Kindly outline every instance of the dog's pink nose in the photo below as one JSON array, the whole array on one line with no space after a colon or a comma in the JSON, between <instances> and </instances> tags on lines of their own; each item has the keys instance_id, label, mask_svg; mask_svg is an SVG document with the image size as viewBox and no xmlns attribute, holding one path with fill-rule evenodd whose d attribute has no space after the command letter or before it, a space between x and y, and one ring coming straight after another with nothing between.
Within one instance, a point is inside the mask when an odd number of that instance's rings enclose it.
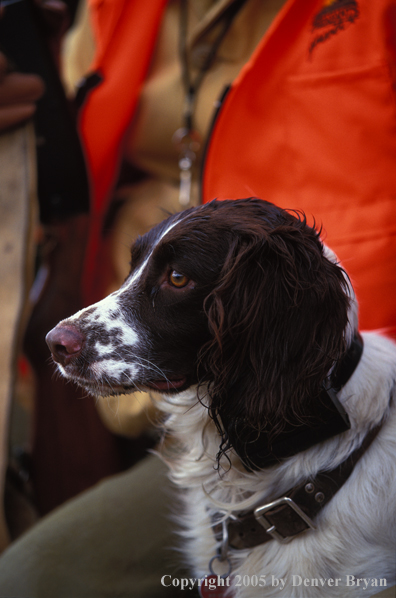
<instances>
[{"instance_id":1,"label":"dog's pink nose","mask_svg":"<svg viewBox=\"0 0 396 598\"><path fill-rule=\"evenodd\" d=\"M81 352L85 337L75 326L69 325L66 326L58 325L46 335L46 341L52 354L53 359L58 363L65 366L74 358L78 356Z\"/></svg>"}]
</instances>

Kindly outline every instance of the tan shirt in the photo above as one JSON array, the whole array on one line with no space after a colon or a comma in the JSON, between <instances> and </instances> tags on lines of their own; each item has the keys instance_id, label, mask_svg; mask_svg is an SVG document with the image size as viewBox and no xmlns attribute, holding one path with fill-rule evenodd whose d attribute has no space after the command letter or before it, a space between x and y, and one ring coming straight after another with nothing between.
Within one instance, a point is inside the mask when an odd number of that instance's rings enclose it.
<instances>
[{"instance_id":1,"label":"tan shirt","mask_svg":"<svg viewBox=\"0 0 396 598\"><path fill-rule=\"evenodd\" d=\"M127 160L146 173L171 185L176 196L179 178L178 151L171 140L176 130L183 126L183 109L185 94L182 82L182 69L179 49L180 37L180 0L170 0L165 11L152 64L142 91L139 106L126 138L124 154ZM196 93L196 107L194 113L195 126L203 141L197 155L193 170L194 179L196 184L203 154L205 141L220 97L223 91L236 77L249 58L285 0L247 0L234 19L218 50L215 59ZM216 38L219 30L219 20L231 0L189 0L188 5L188 15L187 42L190 77L194 83L198 73L198 66ZM66 44L65 59L65 81L69 90L74 88L79 79L88 71L94 49L94 43L85 9L76 29L70 36ZM198 200L195 188L193 204Z\"/></svg>"},{"instance_id":2,"label":"tan shirt","mask_svg":"<svg viewBox=\"0 0 396 598\"><path fill-rule=\"evenodd\" d=\"M151 68L141 95L139 107L130 129L125 148L125 157L144 171L171 181L177 186L179 176L178 153L172 142L173 133L184 124L182 119L185 94L182 82L182 71L179 51L180 29L180 0L171 0L166 10ZM248 0L234 19L220 46L213 64L204 77L198 90L194 116L195 126L202 139L206 139L216 108L217 103L224 90L236 77L253 52L284 0ZM220 29L216 22L230 1L195 0L189 3L188 14L187 46L191 82L195 82L199 71L197 67L211 47ZM196 181L204 148L202 143L193 169Z\"/></svg>"}]
</instances>

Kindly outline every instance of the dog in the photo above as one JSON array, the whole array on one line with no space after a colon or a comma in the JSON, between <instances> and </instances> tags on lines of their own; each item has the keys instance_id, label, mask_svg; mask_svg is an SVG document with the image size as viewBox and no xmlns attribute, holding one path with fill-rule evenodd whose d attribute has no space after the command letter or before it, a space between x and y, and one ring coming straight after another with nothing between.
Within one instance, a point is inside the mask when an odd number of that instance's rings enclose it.
<instances>
[{"instance_id":1,"label":"dog","mask_svg":"<svg viewBox=\"0 0 396 598\"><path fill-rule=\"evenodd\" d=\"M252 199L216 201L172 215L133 244L130 274L117 292L56 325L46 339L60 372L96 397L151 389L162 394L158 404L163 413L163 440L159 449L170 470L170 477L181 490L184 509L178 518L182 526L183 545L194 579L200 579L202 597L216 587L217 594L243 598L260 596L303 597L372 595L395 583L396 409L395 405L396 345L389 339L373 332L358 335L358 304L350 280L332 252L321 242L321 232L308 225L303 213L281 209L265 200Z\"/></svg>"}]
</instances>

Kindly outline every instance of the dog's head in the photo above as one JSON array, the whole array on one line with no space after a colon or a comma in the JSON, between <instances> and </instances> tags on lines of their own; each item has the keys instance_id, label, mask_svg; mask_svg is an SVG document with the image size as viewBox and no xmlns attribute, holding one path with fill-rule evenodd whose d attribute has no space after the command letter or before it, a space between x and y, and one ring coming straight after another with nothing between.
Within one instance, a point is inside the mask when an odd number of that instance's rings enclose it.
<instances>
[{"instance_id":1,"label":"dog's head","mask_svg":"<svg viewBox=\"0 0 396 598\"><path fill-rule=\"evenodd\" d=\"M197 384L206 388L209 398L209 413L225 438L237 420L258 431L269 427L275 436L287 423L302 421L319 395L322 384L342 356L357 325L355 302L349 280L331 252L322 244L318 232L307 224L303 215L286 211L262 200L248 199L232 201L217 201L173 215L133 244L130 274L119 290L96 304L63 321L47 335L47 341L61 372L94 394L106 395L150 388L169 393L177 393Z\"/></svg>"}]
</instances>

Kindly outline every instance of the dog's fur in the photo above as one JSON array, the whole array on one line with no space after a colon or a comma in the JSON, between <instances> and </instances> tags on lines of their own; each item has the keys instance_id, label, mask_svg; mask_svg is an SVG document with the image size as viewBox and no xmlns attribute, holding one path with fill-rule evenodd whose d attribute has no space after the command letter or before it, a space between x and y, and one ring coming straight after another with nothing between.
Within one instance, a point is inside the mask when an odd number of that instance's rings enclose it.
<instances>
[{"instance_id":1,"label":"dog's fur","mask_svg":"<svg viewBox=\"0 0 396 598\"><path fill-rule=\"evenodd\" d=\"M183 517L185 546L194 577L209 574L208 563L219 547L210 525L213 513L234 514L273 501L294 486L338 465L361 444L369 430L383 422L378 436L355 467L351 477L316 518L317 529L305 532L284 545L275 540L248 550L229 550L234 575L266 576L266 588L234 587L235 597L273 596L294 597L363 595L370 596L382 588L371 586L371 579L386 579L389 586L395 583L396 414L395 409L396 345L374 332L364 334L364 352L357 369L338 395L351 420L351 429L261 471L247 472L230 444L227 426L241 417L248 428L276 437L286 425L306 421L321 385L343 355L357 328L357 305L349 279L302 215L285 211L258 199L210 203L172 216L137 241L133 247L131 273L118 292L60 323L50 334L52 351L62 373L98 396L150 388L163 391L164 430L174 441L164 444L164 459L169 462L172 480L182 489L185 508ZM292 586L292 574L308 580L342 579L337 586ZM370 579L369 587L345 587L346 575ZM288 580L283 591L271 584L272 576ZM62 333L73 337L72 347L62 346Z\"/></svg>"}]
</instances>

